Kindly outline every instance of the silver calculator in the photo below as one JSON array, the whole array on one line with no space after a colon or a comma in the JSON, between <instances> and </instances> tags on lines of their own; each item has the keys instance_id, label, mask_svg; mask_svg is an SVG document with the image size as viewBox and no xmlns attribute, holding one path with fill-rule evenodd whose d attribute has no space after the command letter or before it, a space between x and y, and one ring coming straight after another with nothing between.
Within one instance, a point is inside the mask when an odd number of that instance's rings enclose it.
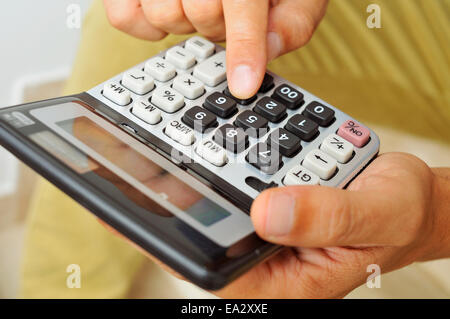
<instances>
[{"instance_id":1,"label":"silver calculator","mask_svg":"<svg viewBox=\"0 0 450 319\"><path fill-rule=\"evenodd\" d=\"M71 96L5 108L0 113L0 143L95 214L153 255L198 285L210 289L220 288L281 248L258 238L248 215L252 201L266 188L296 185L312 185L344 188L378 155L379 139L373 131L338 109L299 87L268 71L257 94L247 100L234 97L227 86L225 49L199 36L195 36L168 49L86 92Z\"/></svg>"}]
</instances>

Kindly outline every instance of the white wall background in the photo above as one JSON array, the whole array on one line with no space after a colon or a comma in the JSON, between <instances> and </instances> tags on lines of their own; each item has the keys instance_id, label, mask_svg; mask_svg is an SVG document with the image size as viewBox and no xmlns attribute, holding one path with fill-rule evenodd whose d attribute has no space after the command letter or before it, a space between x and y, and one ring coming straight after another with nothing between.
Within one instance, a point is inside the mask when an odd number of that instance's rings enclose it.
<instances>
[{"instance_id":1,"label":"white wall background","mask_svg":"<svg viewBox=\"0 0 450 319\"><path fill-rule=\"evenodd\" d=\"M10 1L2 1L2 6L0 10L0 37L1 41L0 54L0 107L20 103L20 90L27 81L45 80L49 78L58 78L68 74L77 49L81 29L67 27L68 14L67 10L70 5L79 5L82 17L93 0L12 0ZM14 191L17 172L17 161L0 147L0 195Z\"/></svg>"}]
</instances>

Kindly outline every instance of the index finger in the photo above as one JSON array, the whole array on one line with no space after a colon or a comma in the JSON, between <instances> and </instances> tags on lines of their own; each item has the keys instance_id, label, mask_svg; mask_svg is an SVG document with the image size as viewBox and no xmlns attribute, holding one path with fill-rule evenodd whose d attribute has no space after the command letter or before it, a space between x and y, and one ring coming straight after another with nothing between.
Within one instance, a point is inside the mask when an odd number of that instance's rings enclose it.
<instances>
[{"instance_id":1,"label":"index finger","mask_svg":"<svg viewBox=\"0 0 450 319\"><path fill-rule=\"evenodd\" d=\"M243 99L251 97L258 91L265 73L267 58L266 47L269 0L223 0L223 5L226 29L227 51L227 75L229 88L233 95Z\"/></svg>"}]
</instances>

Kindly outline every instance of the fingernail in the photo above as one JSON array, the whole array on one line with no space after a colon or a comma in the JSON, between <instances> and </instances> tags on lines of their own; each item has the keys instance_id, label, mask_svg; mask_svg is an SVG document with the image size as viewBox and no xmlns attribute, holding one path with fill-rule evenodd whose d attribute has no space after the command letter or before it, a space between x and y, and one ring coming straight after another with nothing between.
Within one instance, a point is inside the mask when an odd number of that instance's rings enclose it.
<instances>
[{"instance_id":1,"label":"fingernail","mask_svg":"<svg viewBox=\"0 0 450 319\"><path fill-rule=\"evenodd\" d=\"M280 55L282 49L281 46L281 39L277 32L269 32L267 35L267 41L268 55L267 57L269 62Z\"/></svg>"},{"instance_id":2,"label":"fingernail","mask_svg":"<svg viewBox=\"0 0 450 319\"><path fill-rule=\"evenodd\" d=\"M252 68L245 64L241 64L234 68L231 77L231 82L232 84L230 88L234 96L245 99L251 97L257 89L257 78L256 74L252 69Z\"/></svg>"},{"instance_id":3,"label":"fingernail","mask_svg":"<svg viewBox=\"0 0 450 319\"><path fill-rule=\"evenodd\" d=\"M291 230L294 218L295 205L295 201L293 197L289 194L281 192L275 192L271 194L270 193L267 206L266 227L265 225L266 236L270 237L273 236L283 236L288 234Z\"/></svg>"}]
</instances>

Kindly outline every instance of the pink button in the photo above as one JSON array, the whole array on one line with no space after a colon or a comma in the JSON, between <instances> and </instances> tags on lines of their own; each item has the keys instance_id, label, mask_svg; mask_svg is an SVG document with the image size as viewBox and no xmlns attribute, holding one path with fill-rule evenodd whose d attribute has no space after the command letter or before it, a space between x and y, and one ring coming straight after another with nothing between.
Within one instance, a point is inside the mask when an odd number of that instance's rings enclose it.
<instances>
[{"instance_id":1,"label":"pink button","mask_svg":"<svg viewBox=\"0 0 450 319\"><path fill-rule=\"evenodd\" d=\"M343 138L347 140L357 147L362 147L369 141L370 133L369 129L364 126L353 120L348 120L342 124L339 128L337 134Z\"/></svg>"}]
</instances>

